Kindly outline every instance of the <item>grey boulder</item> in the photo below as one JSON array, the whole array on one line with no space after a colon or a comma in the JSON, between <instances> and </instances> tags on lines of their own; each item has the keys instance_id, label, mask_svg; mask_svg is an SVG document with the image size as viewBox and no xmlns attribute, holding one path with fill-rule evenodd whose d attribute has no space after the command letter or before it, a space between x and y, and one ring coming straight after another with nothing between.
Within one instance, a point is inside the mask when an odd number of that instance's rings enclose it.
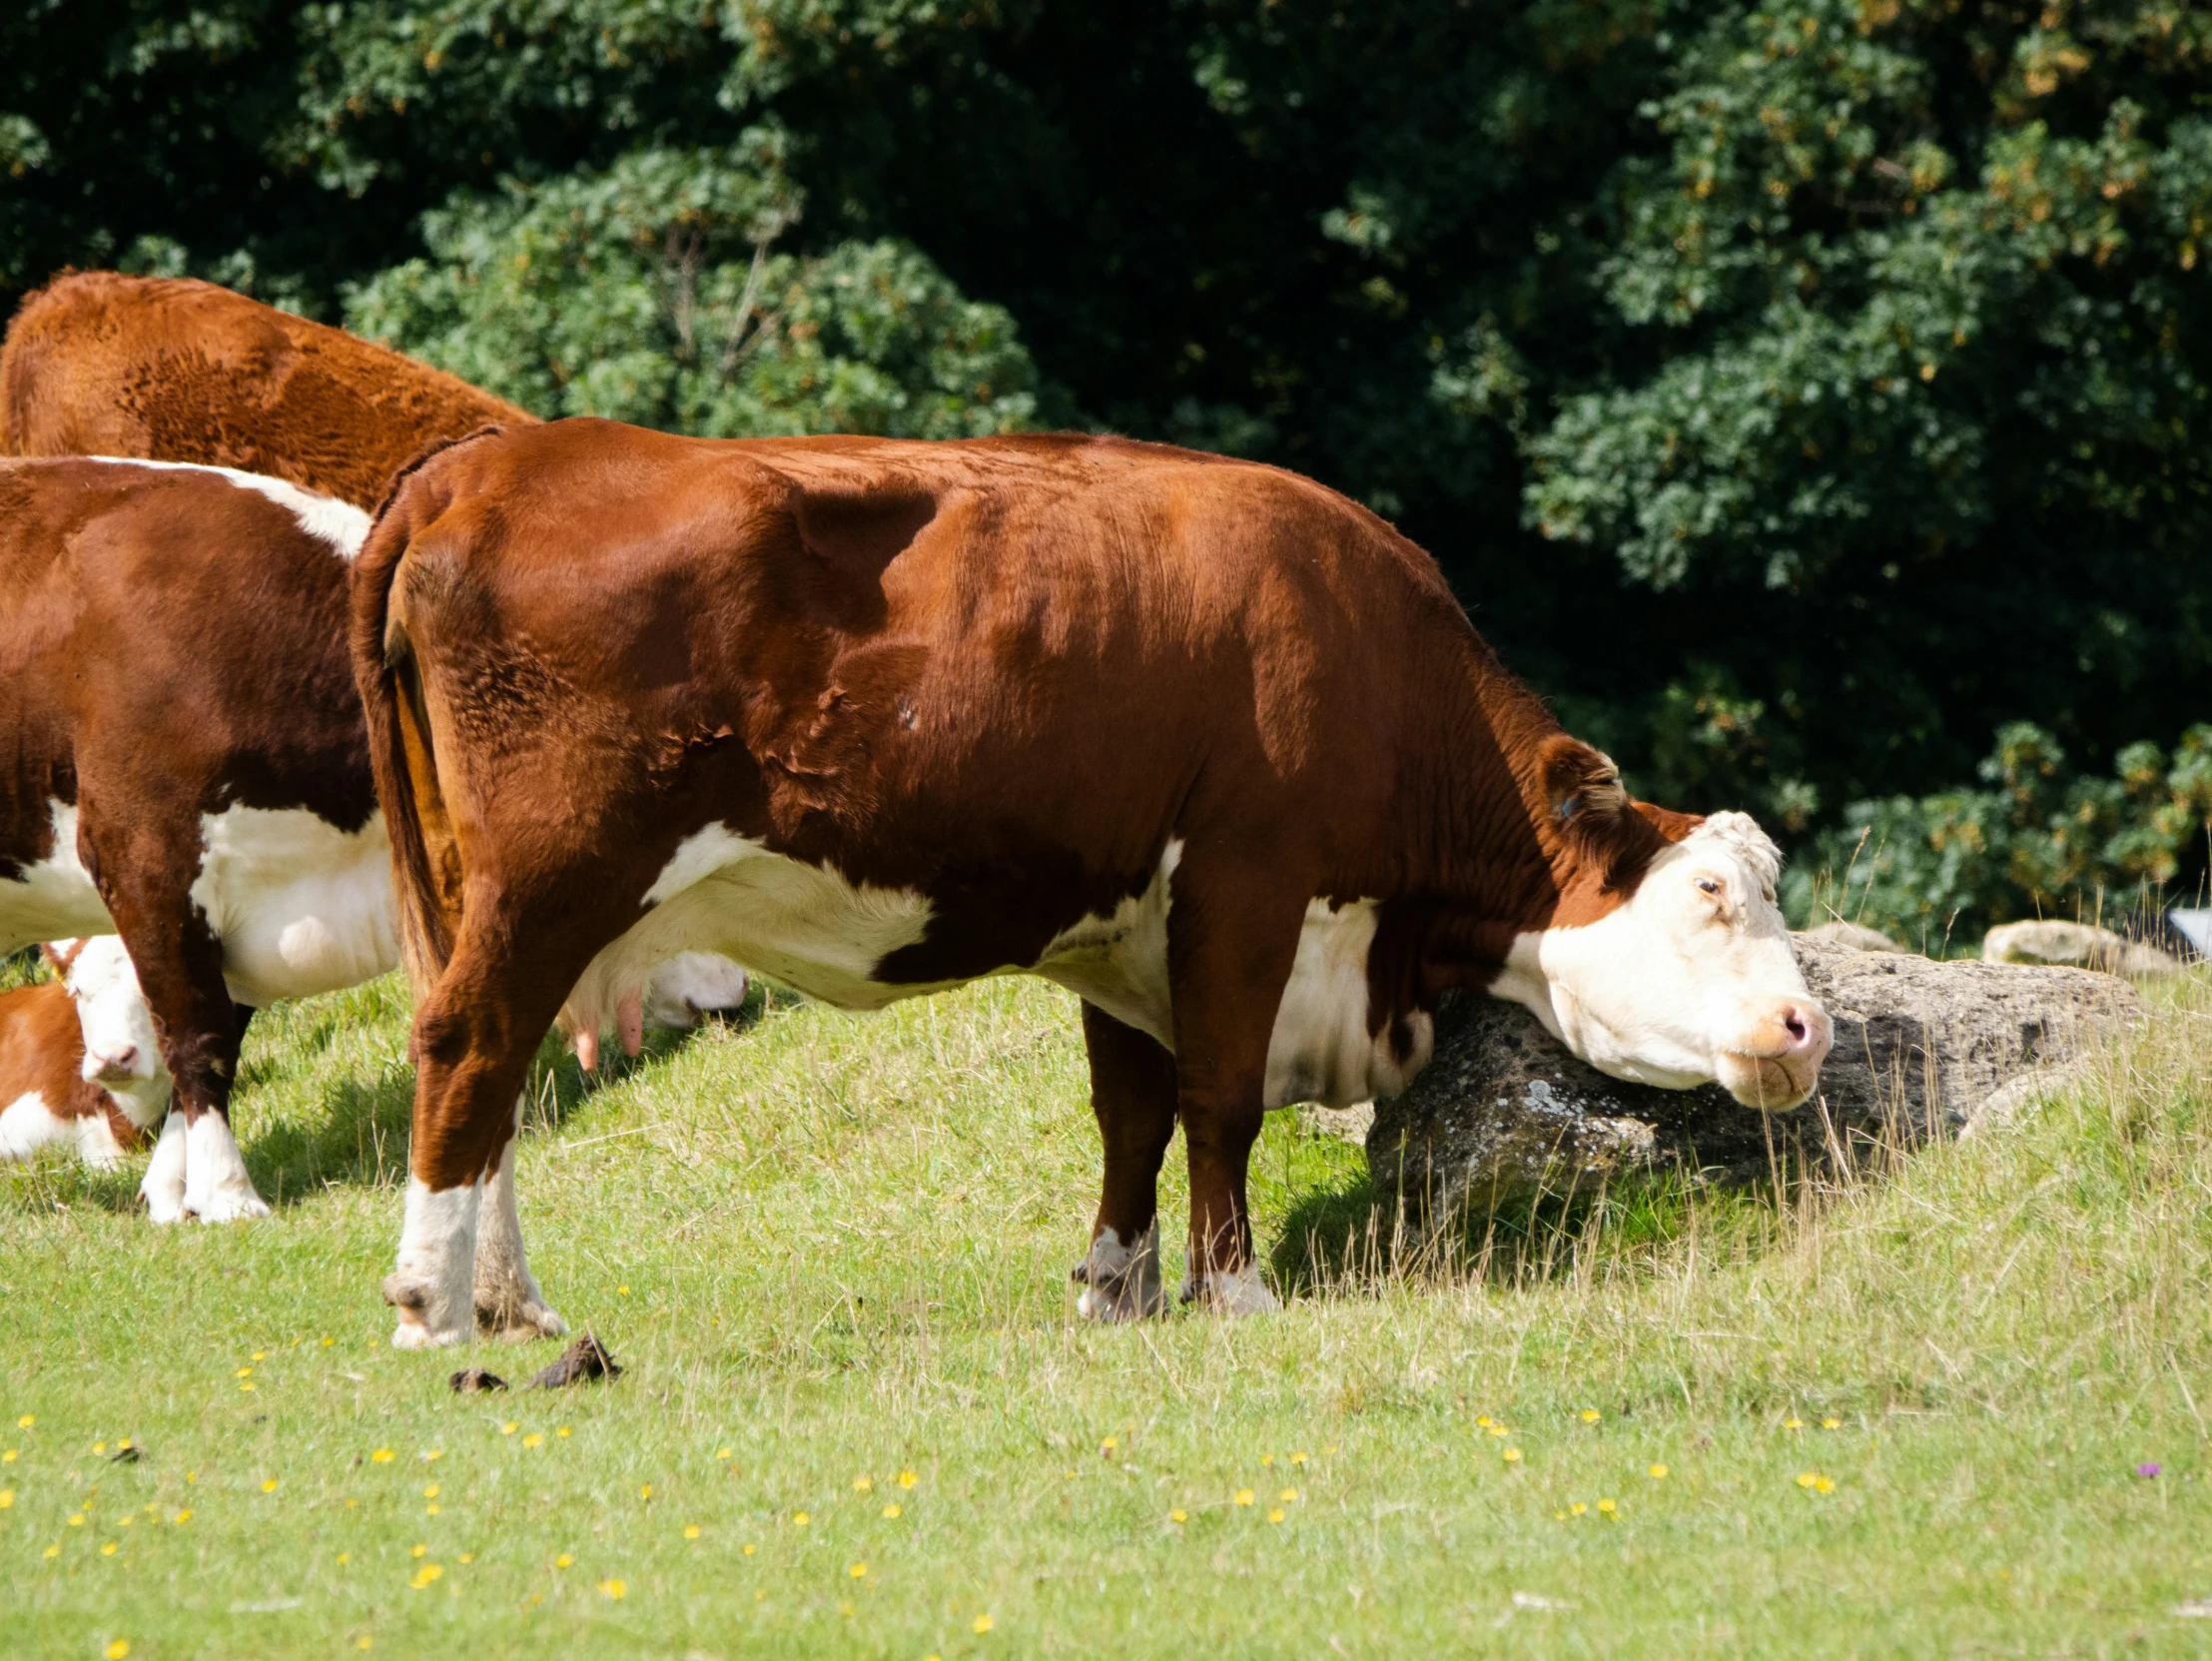
<instances>
[{"instance_id":1,"label":"grey boulder","mask_svg":"<svg viewBox=\"0 0 2212 1661\"><path fill-rule=\"evenodd\" d=\"M1449 997L1437 1013L1434 1060L1401 1096L1377 1103L1365 1141L1370 1171L1383 1197L1434 1216L1476 1216L1544 1194L1588 1193L1623 1180L1676 1169L1701 1182L1752 1182L1788 1163L1840 1168L1858 1164L1877 1148L1903 1148L1965 1130L1993 1097L2009 1113L2031 1082L2076 1061L2096 1039L2140 1018L2141 1004L2126 982L2098 973L1928 959L1894 951L1869 951L1800 934L1794 941L1811 990L1833 1018L1836 1040L1815 1097L1799 1109L1771 1114L1741 1106L1716 1085L1678 1093L1614 1080L1578 1061L1523 1008L1478 995Z\"/></svg>"}]
</instances>

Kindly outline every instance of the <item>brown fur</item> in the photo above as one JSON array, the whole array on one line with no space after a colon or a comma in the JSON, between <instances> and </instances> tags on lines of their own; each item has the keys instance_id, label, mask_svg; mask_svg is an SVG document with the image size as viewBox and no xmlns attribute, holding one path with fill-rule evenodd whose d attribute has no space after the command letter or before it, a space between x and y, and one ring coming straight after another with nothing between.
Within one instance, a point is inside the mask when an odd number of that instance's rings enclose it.
<instances>
[{"instance_id":1,"label":"brown fur","mask_svg":"<svg viewBox=\"0 0 2212 1661\"><path fill-rule=\"evenodd\" d=\"M393 473L426 443L459 435L489 422L533 423L530 415L403 355L203 282L91 272L66 275L23 301L0 350L0 452L23 455L92 454L212 463L276 476L374 509Z\"/></svg>"},{"instance_id":2,"label":"brown fur","mask_svg":"<svg viewBox=\"0 0 2212 1661\"><path fill-rule=\"evenodd\" d=\"M1085 1018L1108 1171L1098 1224L1132 1240L1151 1220L1156 1166L1178 1120L1189 1148L1193 1264L1232 1271L1250 1260L1243 1187L1271 1029L1310 898L1383 902L1370 968L1370 1031L1398 1033L1447 986L1487 983L1516 932L1598 917L1624 901L1655 851L1696 821L1632 813L1608 762L1568 736L1478 638L1429 557L1368 512L1293 474L1157 446L1061 436L930 444L854 438L704 442L577 419L483 436L431 456L396 488L356 566L354 648L410 931L435 979L418 1012L413 1174L435 1191L464 1185L496 1166L529 1057L580 971L641 915L641 897L684 837L713 822L855 882L926 894L935 913L928 937L877 965L877 980L920 987L1034 962L1057 931L1145 888L1171 836L1185 841L1167 926L1175 1052L1095 1012Z\"/></svg>"}]
</instances>

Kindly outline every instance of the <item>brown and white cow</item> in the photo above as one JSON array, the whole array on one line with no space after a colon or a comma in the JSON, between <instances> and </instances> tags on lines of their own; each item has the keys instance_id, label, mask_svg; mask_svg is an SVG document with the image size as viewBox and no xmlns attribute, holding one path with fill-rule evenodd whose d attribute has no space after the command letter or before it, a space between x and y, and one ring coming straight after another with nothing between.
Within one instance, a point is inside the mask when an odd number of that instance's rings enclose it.
<instances>
[{"instance_id":1,"label":"brown and white cow","mask_svg":"<svg viewBox=\"0 0 2212 1661\"><path fill-rule=\"evenodd\" d=\"M533 416L446 374L337 329L307 321L207 282L91 272L65 275L23 301L0 349L0 452L27 455L107 455L211 463L276 477L373 510L393 472L427 443L459 436L487 422L529 423Z\"/></svg>"},{"instance_id":2,"label":"brown and white cow","mask_svg":"<svg viewBox=\"0 0 2212 1661\"><path fill-rule=\"evenodd\" d=\"M348 564L369 526L362 510L273 478L193 464L75 458L0 460L0 952L51 936L119 933L151 1009L177 1098L142 1190L156 1221L226 1221L265 1215L226 1117L244 1023L253 1007L351 986L389 971L399 961L387 850L347 643ZM502 1270L501 1240L514 1231L511 1168L491 1199L485 1320L499 1329L560 1330L531 1287ZM743 999L742 972L690 959L649 991L661 1015ZM86 1042L104 1048L85 987Z\"/></svg>"},{"instance_id":3,"label":"brown and white cow","mask_svg":"<svg viewBox=\"0 0 2212 1661\"><path fill-rule=\"evenodd\" d=\"M0 1161L25 1161L45 1147L67 1147L95 1169L112 1170L143 1143L169 1107L170 1083L129 958L115 936L49 943L45 955L65 977L0 994Z\"/></svg>"},{"instance_id":4,"label":"brown and white cow","mask_svg":"<svg viewBox=\"0 0 2212 1661\"><path fill-rule=\"evenodd\" d=\"M695 441L586 418L480 435L444 448L402 474L356 568L354 648L399 871L402 924L419 987L414 1143L398 1265L385 1284L403 1347L465 1338L479 1195L506 1163L515 1095L539 1037L562 1010L586 1028L636 995L644 966L676 949L714 949L836 1004L862 1009L1001 972L1037 972L1079 993L1106 1168L1080 1307L1092 1317L1138 1315L1159 1306L1154 1178L1177 1122L1186 1137L1192 1207L1185 1294L1230 1312L1269 1308L1245 1221L1245 1162L1265 1108L1296 1100L1350 1101L1395 1091L1427 1060L1436 997L1458 984L1526 1002L1580 1054L1614 1074L1678 1087L1718 1077L1741 1099L1781 1108L1808 1095L1830 1041L1774 905L1775 849L1742 814L1700 821L1629 801L1606 757L1569 736L1478 639L1430 558L1371 514L1309 480L1253 464L1117 440L1046 435L933 444L856 438Z\"/></svg>"}]
</instances>

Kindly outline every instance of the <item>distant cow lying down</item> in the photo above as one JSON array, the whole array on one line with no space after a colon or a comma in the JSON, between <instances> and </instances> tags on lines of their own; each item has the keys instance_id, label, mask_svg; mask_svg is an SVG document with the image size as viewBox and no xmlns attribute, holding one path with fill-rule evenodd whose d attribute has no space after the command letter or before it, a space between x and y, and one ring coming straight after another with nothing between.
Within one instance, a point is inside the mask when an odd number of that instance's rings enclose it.
<instances>
[{"instance_id":1,"label":"distant cow lying down","mask_svg":"<svg viewBox=\"0 0 2212 1661\"><path fill-rule=\"evenodd\" d=\"M176 1096L143 1191L155 1219L225 1221L265 1215L227 1121L243 1026L240 1010L344 988L386 973L398 963L388 851L346 641L349 564L369 524L365 512L278 479L197 465L82 458L0 459L0 952L61 935L120 935L152 1013ZM696 961L677 965L664 1009L742 998L742 972L724 963L718 988ZM559 1329L511 1274L500 1279L488 1322L501 1329ZM633 1047L648 997L608 1015ZM513 1212L511 1174L495 1198L490 1252ZM580 1052L596 1049L597 1028L576 1032Z\"/></svg>"},{"instance_id":2,"label":"distant cow lying down","mask_svg":"<svg viewBox=\"0 0 2212 1661\"><path fill-rule=\"evenodd\" d=\"M66 978L0 994L0 1160L21 1161L52 1145L73 1149L89 1166L108 1171L145 1144L150 1130L167 1113L172 1088L130 961L118 939L108 936L51 943L45 953Z\"/></svg>"},{"instance_id":3,"label":"distant cow lying down","mask_svg":"<svg viewBox=\"0 0 2212 1661\"><path fill-rule=\"evenodd\" d=\"M21 303L0 352L0 452L28 455L109 455L219 464L277 477L370 510L377 504L393 472L426 443L458 436L490 421L527 424L531 415L454 378L395 352L204 282L89 272L63 276Z\"/></svg>"}]
</instances>

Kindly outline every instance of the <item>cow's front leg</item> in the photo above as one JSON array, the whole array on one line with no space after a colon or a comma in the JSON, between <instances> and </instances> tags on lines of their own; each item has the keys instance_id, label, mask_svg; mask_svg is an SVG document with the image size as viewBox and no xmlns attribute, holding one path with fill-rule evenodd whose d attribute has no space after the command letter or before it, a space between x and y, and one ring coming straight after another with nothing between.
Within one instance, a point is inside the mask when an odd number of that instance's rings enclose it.
<instances>
[{"instance_id":1,"label":"cow's front leg","mask_svg":"<svg viewBox=\"0 0 2212 1661\"><path fill-rule=\"evenodd\" d=\"M527 1264L520 1229L514 1172L523 1104L518 1097L514 1112L514 1129L482 1194L474 1258L473 1299L478 1335L512 1341L557 1336L567 1331L566 1322L548 1306Z\"/></svg>"},{"instance_id":2,"label":"cow's front leg","mask_svg":"<svg viewBox=\"0 0 2212 1661\"><path fill-rule=\"evenodd\" d=\"M1205 872L1188 859L1176 873L1169 946L1179 1114L1185 1139L1190 1191L1189 1247L1180 1296L1215 1312L1238 1315L1266 1312L1281 1307L1263 1279L1253 1249L1246 1198L1248 1154L1262 1127L1267 1052L1297 946L1305 908L1284 890L1259 887L1249 869Z\"/></svg>"},{"instance_id":3,"label":"cow's front leg","mask_svg":"<svg viewBox=\"0 0 2212 1661\"><path fill-rule=\"evenodd\" d=\"M87 790L79 844L132 962L174 1084L173 1108L142 1193L156 1222L194 1216L207 1223L238 1222L270 1214L249 1175L228 1120L244 1027L224 979L222 945L189 892L202 855L196 818L153 814L124 826L111 821L95 794Z\"/></svg>"},{"instance_id":4,"label":"cow's front leg","mask_svg":"<svg viewBox=\"0 0 2212 1661\"><path fill-rule=\"evenodd\" d=\"M475 1332L479 1224L488 1204L493 1219L494 1254L505 1248L496 1239L511 1218L511 1161L519 1095L538 1041L550 1025L560 1000L558 976L524 977L513 972L513 929L471 930L466 922L451 961L418 1008L413 1034L417 1076L404 1222L395 1269L383 1282L383 1296L399 1312L392 1342L402 1349L464 1342ZM525 1279L515 1222L511 1263ZM529 1299L544 1308L532 1281ZM509 1193L497 1195L503 1175Z\"/></svg>"},{"instance_id":5,"label":"cow's front leg","mask_svg":"<svg viewBox=\"0 0 2212 1661\"><path fill-rule=\"evenodd\" d=\"M1088 1002L1083 1005L1084 1029L1091 1070L1093 1104L1105 1148L1102 1200L1087 1254L1071 1275L1083 1288L1077 1309L1084 1318L1106 1321L1134 1320L1160 1312L1164 1304L1158 1256L1156 1178L1175 1126L1177 1084L1174 1058L1152 1038L1119 1022Z\"/></svg>"}]
</instances>

